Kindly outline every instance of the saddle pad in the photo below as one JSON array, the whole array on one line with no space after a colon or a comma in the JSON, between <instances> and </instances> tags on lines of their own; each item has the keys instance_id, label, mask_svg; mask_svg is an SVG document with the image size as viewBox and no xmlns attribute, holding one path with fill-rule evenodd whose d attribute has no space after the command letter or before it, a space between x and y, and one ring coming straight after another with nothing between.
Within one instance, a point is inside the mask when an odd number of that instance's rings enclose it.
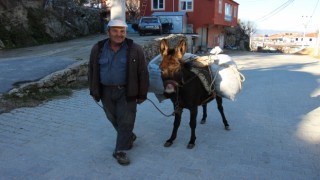
<instances>
[{"instance_id":1,"label":"saddle pad","mask_svg":"<svg viewBox=\"0 0 320 180\"><path fill-rule=\"evenodd\" d=\"M215 88L214 87L213 76L211 72L209 67L208 66L204 66L200 67L197 61L190 61L190 71L194 73L195 73L202 83L206 91L210 94L214 91Z\"/></svg>"},{"instance_id":2,"label":"saddle pad","mask_svg":"<svg viewBox=\"0 0 320 180\"><path fill-rule=\"evenodd\" d=\"M239 71L235 62L231 58L231 57L227 55L219 54L220 55L198 56L189 56L184 62L188 63L190 67L191 72L195 73L199 78L203 85L206 91L210 94L214 91L220 96L231 100L235 100L236 95L240 92L242 88L242 84L246 78L242 75Z\"/></svg>"}]
</instances>

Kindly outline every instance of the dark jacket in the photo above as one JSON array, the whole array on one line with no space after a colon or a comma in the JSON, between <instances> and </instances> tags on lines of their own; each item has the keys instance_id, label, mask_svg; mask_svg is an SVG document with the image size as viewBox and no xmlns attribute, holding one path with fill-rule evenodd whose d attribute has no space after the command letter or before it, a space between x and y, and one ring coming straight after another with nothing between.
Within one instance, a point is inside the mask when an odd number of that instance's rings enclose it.
<instances>
[{"instance_id":1,"label":"dark jacket","mask_svg":"<svg viewBox=\"0 0 320 180\"><path fill-rule=\"evenodd\" d=\"M141 99L146 100L147 96L149 84L149 75L147 67L147 64L143 50L141 46L133 42L133 40L126 38L125 40L128 46L126 57L127 57L127 76L126 91L127 101L134 101L137 99ZM101 98L102 90L102 85L100 82L100 68L99 61L102 51L104 44L108 39L103 40L94 45L91 51L89 64L88 69L88 76L90 95L94 97L98 102Z\"/></svg>"}]
</instances>

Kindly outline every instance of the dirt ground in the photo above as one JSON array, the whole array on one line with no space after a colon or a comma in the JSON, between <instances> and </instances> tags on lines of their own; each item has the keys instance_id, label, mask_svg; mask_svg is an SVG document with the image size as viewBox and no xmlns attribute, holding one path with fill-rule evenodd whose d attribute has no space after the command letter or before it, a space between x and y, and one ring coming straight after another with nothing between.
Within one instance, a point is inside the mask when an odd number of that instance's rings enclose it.
<instances>
[{"instance_id":1,"label":"dirt ground","mask_svg":"<svg viewBox=\"0 0 320 180\"><path fill-rule=\"evenodd\" d=\"M318 59L320 59L320 47L318 50L318 56L315 55L315 48L307 48L297 53L298 54L304 55L308 55L314 57Z\"/></svg>"}]
</instances>

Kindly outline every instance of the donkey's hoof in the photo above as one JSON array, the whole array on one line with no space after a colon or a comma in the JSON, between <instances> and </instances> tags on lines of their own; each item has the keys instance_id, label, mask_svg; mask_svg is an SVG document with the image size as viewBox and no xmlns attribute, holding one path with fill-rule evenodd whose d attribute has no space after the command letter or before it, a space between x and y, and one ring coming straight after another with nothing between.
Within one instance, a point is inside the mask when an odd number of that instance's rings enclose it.
<instances>
[{"instance_id":1,"label":"donkey's hoof","mask_svg":"<svg viewBox=\"0 0 320 180\"><path fill-rule=\"evenodd\" d=\"M206 122L206 120L202 120L201 119L200 124L205 124Z\"/></svg>"},{"instance_id":2,"label":"donkey's hoof","mask_svg":"<svg viewBox=\"0 0 320 180\"><path fill-rule=\"evenodd\" d=\"M225 130L230 130L230 127L229 126L225 126Z\"/></svg>"},{"instance_id":3,"label":"donkey's hoof","mask_svg":"<svg viewBox=\"0 0 320 180\"><path fill-rule=\"evenodd\" d=\"M166 142L164 145L164 147L169 147L174 143L170 142Z\"/></svg>"},{"instance_id":4,"label":"donkey's hoof","mask_svg":"<svg viewBox=\"0 0 320 180\"><path fill-rule=\"evenodd\" d=\"M189 149L193 149L195 145L196 144L188 144L187 148Z\"/></svg>"}]
</instances>

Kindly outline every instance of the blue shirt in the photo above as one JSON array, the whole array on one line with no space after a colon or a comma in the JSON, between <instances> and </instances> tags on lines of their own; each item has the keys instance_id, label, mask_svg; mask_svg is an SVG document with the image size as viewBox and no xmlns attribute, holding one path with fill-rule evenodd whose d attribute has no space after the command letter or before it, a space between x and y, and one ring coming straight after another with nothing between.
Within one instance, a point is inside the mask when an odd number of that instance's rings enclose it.
<instances>
[{"instance_id":1,"label":"blue shirt","mask_svg":"<svg viewBox=\"0 0 320 180\"><path fill-rule=\"evenodd\" d=\"M101 56L99 61L100 67L100 82L104 85L126 85L127 62L126 54L127 50L127 46L126 42L122 43L121 47L120 48L117 52L114 52L111 48L109 44L109 41L106 41L103 48Z\"/></svg>"}]
</instances>

